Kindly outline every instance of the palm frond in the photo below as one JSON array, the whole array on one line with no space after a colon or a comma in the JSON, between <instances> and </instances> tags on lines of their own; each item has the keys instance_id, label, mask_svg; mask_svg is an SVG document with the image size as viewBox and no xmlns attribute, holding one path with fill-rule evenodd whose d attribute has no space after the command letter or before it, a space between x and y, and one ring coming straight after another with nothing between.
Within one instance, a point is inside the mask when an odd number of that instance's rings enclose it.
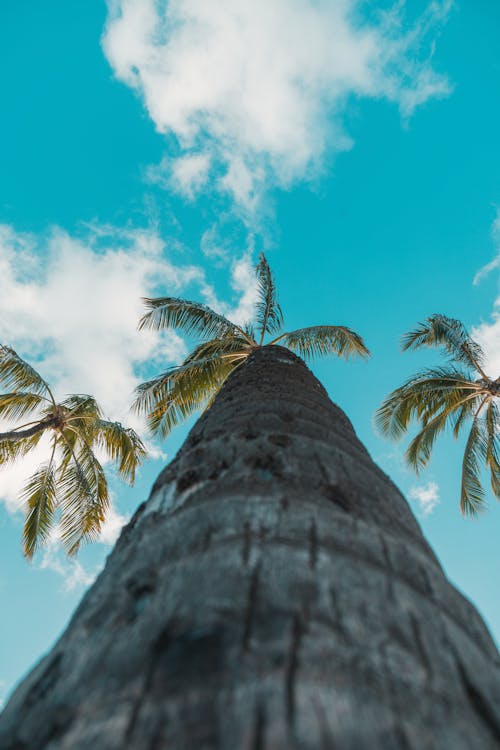
<instances>
[{"instance_id":1,"label":"palm frond","mask_svg":"<svg viewBox=\"0 0 500 750\"><path fill-rule=\"evenodd\" d=\"M139 330L147 329L160 330L167 328L173 328L182 331L187 335L198 335L204 338L223 337L233 334L242 333L241 329L222 315L217 313L207 306L194 302L178 298L168 297L144 298L144 303L148 311L141 318L139 324Z\"/></svg>"},{"instance_id":2,"label":"palm frond","mask_svg":"<svg viewBox=\"0 0 500 750\"><path fill-rule=\"evenodd\" d=\"M20 437L16 440L0 440L0 467L8 464L24 457L30 452L36 448L44 432L40 431L28 437Z\"/></svg>"},{"instance_id":3,"label":"palm frond","mask_svg":"<svg viewBox=\"0 0 500 750\"><path fill-rule=\"evenodd\" d=\"M79 452L73 456L73 460L66 466L59 480L62 514L60 523L61 539L69 555L76 554L82 542L95 539L100 532L109 508L109 495L107 483L102 467L92 451L88 446L79 444Z\"/></svg>"},{"instance_id":4,"label":"palm frond","mask_svg":"<svg viewBox=\"0 0 500 750\"><path fill-rule=\"evenodd\" d=\"M428 368L411 377L402 385L389 394L377 411L375 418L378 429L384 434L394 439L398 439L408 428L413 419L419 419L427 421L441 409L451 406L457 406L468 394L481 393L481 386L470 379L467 373L453 367L445 368Z\"/></svg>"},{"instance_id":5,"label":"palm frond","mask_svg":"<svg viewBox=\"0 0 500 750\"><path fill-rule=\"evenodd\" d=\"M422 421L424 426L410 443L405 454L407 461L417 474L427 465L437 436L446 428L448 422L455 412L467 403L477 403L478 396L469 394L459 401L451 403L436 415L429 419L424 417Z\"/></svg>"},{"instance_id":6,"label":"palm frond","mask_svg":"<svg viewBox=\"0 0 500 750\"><path fill-rule=\"evenodd\" d=\"M42 396L36 393L31 393L27 391L15 391L10 393L0 394L0 417L9 420L17 420L21 419L27 415L36 412L40 407L46 403L46 399Z\"/></svg>"},{"instance_id":7,"label":"palm frond","mask_svg":"<svg viewBox=\"0 0 500 750\"><path fill-rule=\"evenodd\" d=\"M208 399L219 390L229 373L246 358L248 352L236 353L214 356L188 362L178 367L172 368L154 380L144 383L136 389L137 396L134 406L136 411L147 415L148 426L151 432L166 437L177 424L205 405Z\"/></svg>"},{"instance_id":8,"label":"palm frond","mask_svg":"<svg viewBox=\"0 0 500 750\"><path fill-rule=\"evenodd\" d=\"M259 261L256 267L256 271L258 286L258 299L256 307L256 323L261 335L260 342L262 344L266 332L271 334L280 330L283 323L283 315L277 299L276 288L272 273L263 253L261 253Z\"/></svg>"},{"instance_id":9,"label":"palm frond","mask_svg":"<svg viewBox=\"0 0 500 750\"><path fill-rule=\"evenodd\" d=\"M482 367L484 360L484 354L479 344L471 338L461 321L437 314L431 316L414 330L409 332L403 336L402 343L403 350L413 350L424 346L431 347L443 346L453 360L466 365L476 370L484 377Z\"/></svg>"},{"instance_id":10,"label":"palm frond","mask_svg":"<svg viewBox=\"0 0 500 750\"><path fill-rule=\"evenodd\" d=\"M54 449L49 463L41 466L28 480L22 492L21 498L26 505L27 511L23 532L23 538L24 552L27 558L31 559L38 546L47 540L53 525L56 505L56 478L54 468Z\"/></svg>"},{"instance_id":11,"label":"palm frond","mask_svg":"<svg viewBox=\"0 0 500 750\"><path fill-rule=\"evenodd\" d=\"M116 464L119 475L130 484L134 484L136 471L143 461L147 453L145 446L135 431L122 425L118 422L99 420L95 426L95 444L104 449L110 459Z\"/></svg>"},{"instance_id":12,"label":"palm frond","mask_svg":"<svg viewBox=\"0 0 500 750\"><path fill-rule=\"evenodd\" d=\"M54 403L54 400L50 389L47 383L33 367L26 362L11 348L0 344L0 382L10 391L22 391L26 390L32 393L47 397Z\"/></svg>"},{"instance_id":13,"label":"palm frond","mask_svg":"<svg viewBox=\"0 0 500 750\"><path fill-rule=\"evenodd\" d=\"M500 456L497 445L498 437L498 432L500 428L500 415L497 405L492 401L490 401L487 408L485 418L487 447L486 452L486 463L490 470L491 488L496 498L500 499Z\"/></svg>"},{"instance_id":14,"label":"palm frond","mask_svg":"<svg viewBox=\"0 0 500 750\"><path fill-rule=\"evenodd\" d=\"M460 507L462 514L466 516L474 516L483 509L485 494L481 483L480 470L480 462L485 459L487 451L487 442L483 433L482 424L478 415L476 415L473 420L470 432L465 447L462 468Z\"/></svg>"},{"instance_id":15,"label":"palm frond","mask_svg":"<svg viewBox=\"0 0 500 750\"><path fill-rule=\"evenodd\" d=\"M352 355L369 356L369 352L360 336L352 330L344 326L312 326L283 334L270 343L273 344L278 342L296 352L305 359L332 354L347 358Z\"/></svg>"}]
</instances>

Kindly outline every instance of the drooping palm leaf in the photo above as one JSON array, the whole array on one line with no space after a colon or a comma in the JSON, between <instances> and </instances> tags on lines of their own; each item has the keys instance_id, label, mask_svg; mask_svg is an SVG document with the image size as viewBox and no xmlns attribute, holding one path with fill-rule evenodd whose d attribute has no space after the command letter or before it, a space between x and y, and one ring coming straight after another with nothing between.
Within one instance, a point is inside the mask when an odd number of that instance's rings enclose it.
<instances>
[{"instance_id":1,"label":"drooping palm leaf","mask_svg":"<svg viewBox=\"0 0 500 750\"><path fill-rule=\"evenodd\" d=\"M480 464L485 458L487 448L480 418L477 414L473 419L471 429L466 444L463 458L460 503L460 508L463 515L474 516L483 509L485 500L485 494L481 483L480 470Z\"/></svg>"},{"instance_id":2,"label":"drooping palm leaf","mask_svg":"<svg viewBox=\"0 0 500 750\"><path fill-rule=\"evenodd\" d=\"M116 464L119 475L130 484L134 483L137 469L144 459L147 452L143 443L135 431L116 422L112 422L100 419L95 425L95 436L94 440L96 447L102 448L110 459Z\"/></svg>"},{"instance_id":3,"label":"drooping palm leaf","mask_svg":"<svg viewBox=\"0 0 500 750\"><path fill-rule=\"evenodd\" d=\"M388 396L376 412L376 424L382 433L394 439L399 438L408 428L413 419L419 419L428 418L442 408L456 404L469 394L480 393L480 386L471 381L465 372L453 367L445 368L428 368L414 375Z\"/></svg>"},{"instance_id":4,"label":"drooping palm leaf","mask_svg":"<svg viewBox=\"0 0 500 750\"><path fill-rule=\"evenodd\" d=\"M60 502L62 511L60 526L61 539L69 554L73 556L77 552L82 542L95 540L100 532L109 508L109 493L106 479L101 465L90 448L83 443L79 442L79 449L71 461L60 475L61 498Z\"/></svg>"},{"instance_id":5,"label":"drooping palm leaf","mask_svg":"<svg viewBox=\"0 0 500 750\"><path fill-rule=\"evenodd\" d=\"M500 499L500 454L498 450L497 441L500 428L500 416L498 407L492 400L488 405L485 416L486 439L487 443L486 450L486 463L490 470L491 486L493 492L496 498Z\"/></svg>"},{"instance_id":6,"label":"drooping palm leaf","mask_svg":"<svg viewBox=\"0 0 500 750\"><path fill-rule=\"evenodd\" d=\"M30 560L38 546L47 540L52 530L56 505L56 479L54 465L55 444L54 443L50 460L47 464L41 466L28 480L22 492L21 498L26 505L27 511L23 532L24 553Z\"/></svg>"}]
</instances>

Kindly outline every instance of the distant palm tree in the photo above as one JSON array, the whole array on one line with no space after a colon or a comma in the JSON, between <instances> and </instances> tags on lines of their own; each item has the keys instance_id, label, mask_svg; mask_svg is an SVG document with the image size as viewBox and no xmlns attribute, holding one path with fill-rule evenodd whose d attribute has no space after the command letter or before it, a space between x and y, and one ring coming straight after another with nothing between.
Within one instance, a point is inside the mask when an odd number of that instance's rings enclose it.
<instances>
[{"instance_id":1,"label":"distant palm tree","mask_svg":"<svg viewBox=\"0 0 500 750\"><path fill-rule=\"evenodd\" d=\"M185 358L183 363L140 385L134 405L135 412L146 415L150 431L166 437L176 425L201 407L209 405L230 373L244 362L254 350L265 345L283 345L307 359L317 355L335 354L346 357L352 354L368 357L369 353L360 335L345 326L329 325L314 326L280 333L283 323L283 315L277 300L275 282L265 257L262 253L256 268L258 287L255 324L237 325L203 304L172 297L146 298L144 301L148 311L140 320L139 329L154 329L177 328L186 334L199 336L203 341ZM266 335L275 336L269 341L265 341Z\"/></svg>"},{"instance_id":2,"label":"distant palm tree","mask_svg":"<svg viewBox=\"0 0 500 750\"><path fill-rule=\"evenodd\" d=\"M499 399L500 395L500 378L491 378L484 371L484 354L479 344L472 339L460 321L440 315L433 315L403 337L402 348L406 350L424 347L442 347L449 358L449 363L443 367L426 369L418 373L389 395L378 410L376 418L380 431L393 438L398 438L407 431L412 420L420 422L420 430L410 443L406 452L407 462L418 472L427 465L437 436L448 426L452 428L456 438L466 422L471 422L463 459L460 504L463 515L475 515L484 505L484 490L481 483L481 463L489 469L493 494L500 499L500 455L498 447L498 431L500 427Z\"/></svg>"},{"instance_id":3,"label":"distant palm tree","mask_svg":"<svg viewBox=\"0 0 500 750\"><path fill-rule=\"evenodd\" d=\"M93 539L98 535L109 507L109 495L107 481L102 467L94 452L101 449L116 465L118 474L130 484L134 482L136 469L145 457L145 447L136 433L118 423L105 420L95 399L88 395L73 394L57 404L47 381L10 347L0 345L0 383L9 391L0 395L0 418L17 421L27 418L31 420L0 434L0 468L25 456L35 448L44 434L50 435L50 452L48 462L42 464L26 483L21 496L27 510L23 534L24 553L30 559L39 545L46 542L53 528L59 523L61 538L69 554L75 554L82 541Z\"/></svg>"}]
</instances>

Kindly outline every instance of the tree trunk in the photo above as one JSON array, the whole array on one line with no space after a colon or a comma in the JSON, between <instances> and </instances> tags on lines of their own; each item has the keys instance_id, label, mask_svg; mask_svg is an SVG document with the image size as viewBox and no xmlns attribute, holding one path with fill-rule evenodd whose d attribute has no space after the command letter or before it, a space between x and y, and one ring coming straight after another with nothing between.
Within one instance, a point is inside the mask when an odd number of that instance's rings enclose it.
<instances>
[{"instance_id":1,"label":"tree trunk","mask_svg":"<svg viewBox=\"0 0 500 750\"><path fill-rule=\"evenodd\" d=\"M348 421L300 359L278 346L259 349L231 376L211 407L198 421L174 461L160 474L147 503L142 505L123 532L100 577L85 596L62 638L14 693L0 721L1 750L435 750L497 750L500 746L500 670L498 653L476 610L449 584L398 489L371 460Z\"/></svg>"}]
</instances>

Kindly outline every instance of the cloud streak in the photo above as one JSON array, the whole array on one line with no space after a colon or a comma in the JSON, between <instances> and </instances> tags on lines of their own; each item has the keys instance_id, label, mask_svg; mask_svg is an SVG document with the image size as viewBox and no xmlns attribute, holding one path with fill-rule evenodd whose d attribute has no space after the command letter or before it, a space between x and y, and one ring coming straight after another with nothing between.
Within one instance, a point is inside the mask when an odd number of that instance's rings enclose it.
<instances>
[{"instance_id":1,"label":"cloud streak","mask_svg":"<svg viewBox=\"0 0 500 750\"><path fill-rule=\"evenodd\" d=\"M231 197L248 212L257 210L263 190L274 185L287 188L297 181L316 177L323 169L326 156L352 147L344 126L345 109L353 96L394 101L404 118L410 117L418 106L432 98L449 94L449 81L433 69L432 59L436 32L446 20L452 4L449 0L433 1L415 22L405 21L404 2L396 3L390 11L365 14L358 0L201 0L108 0L109 15L101 44L117 78L139 93L158 132L174 137L178 148L150 176L190 198L208 183Z\"/></svg>"}]
</instances>

